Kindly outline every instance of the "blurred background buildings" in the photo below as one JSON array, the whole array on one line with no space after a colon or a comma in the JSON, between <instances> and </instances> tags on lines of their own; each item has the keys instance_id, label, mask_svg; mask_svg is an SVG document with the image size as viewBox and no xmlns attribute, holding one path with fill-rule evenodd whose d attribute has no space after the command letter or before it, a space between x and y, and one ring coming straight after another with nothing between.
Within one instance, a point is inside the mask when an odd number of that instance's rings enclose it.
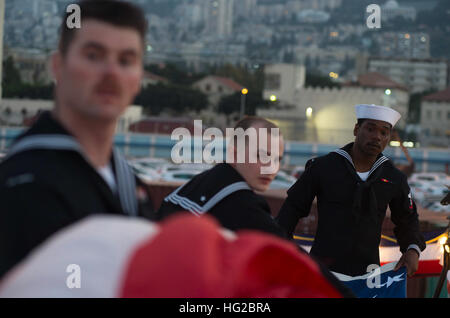
<instances>
[{"instance_id":1,"label":"blurred background buildings","mask_svg":"<svg viewBox=\"0 0 450 318\"><path fill-rule=\"evenodd\" d=\"M145 62L146 72L142 85L144 90L134 103L142 107L141 117L171 116L202 119L209 125L223 128L232 124L244 108L246 114L258 114L277 121L290 139L300 141L339 144L350 139L354 121L354 105L360 103L388 105L402 113L402 119L398 127L402 138L425 146L450 147L450 135L448 130L431 129L426 118L430 112L440 114L441 119L450 118L450 110L446 101L432 101L427 96L446 90L449 85L448 60L450 56L449 20L450 2L442 0L381 1L381 29L369 29L366 24L368 0L133 0L144 8L149 22ZM0 36L3 30L3 64L2 86L3 96L8 102L0 102L0 119L3 125L22 125L18 118L28 118L36 113L28 106L31 100L52 100L52 78L48 66L48 57L57 46L58 30L63 13L70 0L0 0L0 15L5 10ZM23 105L15 106L14 99L26 99ZM249 94L242 98L241 88L246 88Z\"/></svg>"}]
</instances>

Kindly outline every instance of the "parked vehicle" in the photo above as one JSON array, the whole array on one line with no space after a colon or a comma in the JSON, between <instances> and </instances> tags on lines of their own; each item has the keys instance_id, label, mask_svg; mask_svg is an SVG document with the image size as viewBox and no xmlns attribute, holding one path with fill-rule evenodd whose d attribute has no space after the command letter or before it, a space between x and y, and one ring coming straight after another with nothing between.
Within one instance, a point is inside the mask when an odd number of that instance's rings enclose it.
<instances>
[{"instance_id":1,"label":"parked vehicle","mask_svg":"<svg viewBox=\"0 0 450 318\"><path fill-rule=\"evenodd\" d=\"M439 202L433 202L426 206L427 209L432 211L437 212L450 213L450 205L443 205Z\"/></svg>"},{"instance_id":2,"label":"parked vehicle","mask_svg":"<svg viewBox=\"0 0 450 318\"><path fill-rule=\"evenodd\" d=\"M133 159L129 161L131 164L145 168L149 168L156 169L162 165L164 164L168 164L168 162L166 159L160 158L136 158L138 159Z\"/></svg>"},{"instance_id":3,"label":"parked vehicle","mask_svg":"<svg viewBox=\"0 0 450 318\"><path fill-rule=\"evenodd\" d=\"M170 182L186 182L188 181L201 172L202 171L195 170L191 170L177 169L179 170L169 171L162 173L161 178L162 180Z\"/></svg>"},{"instance_id":4,"label":"parked vehicle","mask_svg":"<svg viewBox=\"0 0 450 318\"><path fill-rule=\"evenodd\" d=\"M410 182L419 181L430 182L434 182L438 183L442 185L450 185L450 176L446 176L448 175L444 173L439 173L435 172L437 173L413 173L409 180Z\"/></svg>"},{"instance_id":5,"label":"parked vehicle","mask_svg":"<svg viewBox=\"0 0 450 318\"><path fill-rule=\"evenodd\" d=\"M133 171L141 180L145 182L154 181L160 180L161 176L160 175L155 169L149 168L145 168L141 166L138 164L130 163L131 168L132 166Z\"/></svg>"},{"instance_id":6,"label":"parked vehicle","mask_svg":"<svg viewBox=\"0 0 450 318\"><path fill-rule=\"evenodd\" d=\"M415 201L419 204L425 208L433 211L442 212L446 212L448 208L445 207L440 204L440 202L449 192L449 188L445 185L449 183L449 179L447 175L443 173L417 173L412 175L408 182L411 189L412 196Z\"/></svg>"}]
</instances>

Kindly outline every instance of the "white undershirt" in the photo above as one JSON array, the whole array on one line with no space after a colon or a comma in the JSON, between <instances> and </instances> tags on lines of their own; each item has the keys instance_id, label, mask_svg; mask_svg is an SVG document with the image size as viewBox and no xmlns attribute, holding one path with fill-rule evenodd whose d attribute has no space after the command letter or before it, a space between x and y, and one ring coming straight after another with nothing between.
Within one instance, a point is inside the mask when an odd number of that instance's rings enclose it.
<instances>
[{"instance_id":1,"label":"white undershirt","mask_svg":"<svg viewBox=\"0 0 450 318\"><path fill-rule=\"evenodd\" d=\"M368 172L357 172L358 176L362 179L360 180L366 181L369 175L369 172L371 171L366 171Z\"/></svg>"},{"instance_id":2,"label":"white undershirt","mask_svg":"<svg viewBox=\"0 0 450 318\"><path fill-rule=\"evenodd\" d=\"M116 183L114 174L110 165L108 163L108 165L98 168L97 169L98 173L100 174L111 189L113 193L116 193L117 189L117 185Z\"/></svg>"}]
</instances>

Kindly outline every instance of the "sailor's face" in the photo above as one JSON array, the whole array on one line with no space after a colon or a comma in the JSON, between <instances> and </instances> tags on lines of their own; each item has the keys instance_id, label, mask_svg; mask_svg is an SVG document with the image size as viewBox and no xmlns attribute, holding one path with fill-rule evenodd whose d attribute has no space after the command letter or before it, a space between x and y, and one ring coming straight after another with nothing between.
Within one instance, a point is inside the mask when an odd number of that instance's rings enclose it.
<instances>
[{"instance_id":1,"label":"sailor's face","mask_svg":"<svg viewBox=\"0 0 450 318\"><path fill-rule=\"evenodd\" d=\"M251 163L249 151L254 151L246 147L246 162L238 164L240 173L247 183L253 190L263 192L267 190L279 171L281 161L284 151L284 142L282 136L273 137L270 134L267 139L267 146L261 143L258 136L258 146L256 150L256 153L252 154L256 159L256 163ZM278 142L278 149L272 149L272 144L274 144L274 148ZM274 141L276 137L279 141ZM270 162L267 161L270 156Z\"/></svg>"},{"instance_id":2,"label":"sailor's face","mask_svg":"<svg viewBox=\"0 0 450 318\"><path fill-rule=\"evenodd\" d=\"M117 119L126 108L134 99L141 87L142 69L142 42L138 32L130 28L123 28L95 20L87 20L83 22L81 29L77 30L65 56L59 52L54 63L54 71L57 83L56 89L58 104L62 104L81 115L96 119L113 120Z\"/></svg>"},{"instance_id":3,"label":"sailor's face","mask_svg":"<svg viewBox=\"0 0 450 318\"><path fill-rule=\"evenodd\" d=\"M355 142L356 144L362 152L366 154L371 156L375 156L381 153L385 148L390 140L391 126L389 123L382 121L369 119L365 119L360 127L357 123L354 128Z\"/></svg>"}]
</instances>

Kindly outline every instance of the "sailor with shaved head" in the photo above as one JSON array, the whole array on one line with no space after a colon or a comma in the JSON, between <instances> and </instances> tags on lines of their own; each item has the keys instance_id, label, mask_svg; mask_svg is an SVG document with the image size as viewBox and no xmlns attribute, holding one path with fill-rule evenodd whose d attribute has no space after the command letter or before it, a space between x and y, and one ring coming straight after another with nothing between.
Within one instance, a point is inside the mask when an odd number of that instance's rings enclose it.
<instances>
[{"instance_id":1,"label":"sailor with shaved head","mask_svg":"<svg viewBox=\"0 0 450 318\"><path fill-rule=\"evenodd\" d=\"M226 162L219 163L211 169L196 176L186 184L181 186L165 198L158 212L158 216L162 219L183 211L199 216L207 214L216 218L222 226L231 230L248 229L258 230L276 235L285 238L285 232L272 220L271 211L265 199L254 191L263 192L267 190L279 170L280 161L284 151L283 137L278 133L279 129L275 124L263 118L249 116L239 121L234 128L236 132L230 139L228 147L228 154ZM261 131L267 132L265 140L259 133ZM273 165L263 159L272 158Z\"/></svg>"}]
</instances>

